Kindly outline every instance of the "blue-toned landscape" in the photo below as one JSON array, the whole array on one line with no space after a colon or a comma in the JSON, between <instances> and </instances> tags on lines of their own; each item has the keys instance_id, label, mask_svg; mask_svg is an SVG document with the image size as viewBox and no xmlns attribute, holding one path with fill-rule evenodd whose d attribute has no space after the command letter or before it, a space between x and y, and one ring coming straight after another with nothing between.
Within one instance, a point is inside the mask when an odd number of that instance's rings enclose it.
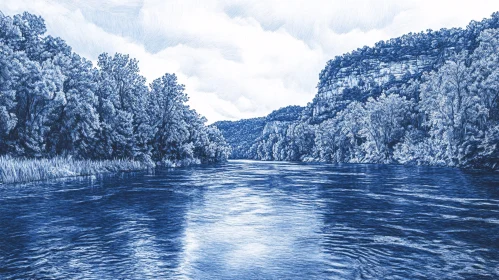
<instances>
[{"instance_id":1,"label":"blue-toned landscape","mask_svg":"<svg viewBox=\"0 0 499 280\"><path fill-rule=\"evenodd\" d=\"M312 1L305 11L295 4L215 1L197 2L128 1L116 2L42 1L38 4L10 0L0 3L0 279L499 279L499 11L499 4L483 0L444 11L437 17L425 1L370 3L361 0L346 4ZM471 19L464 26L462 16Z\"/></svg>"}]
</instances>

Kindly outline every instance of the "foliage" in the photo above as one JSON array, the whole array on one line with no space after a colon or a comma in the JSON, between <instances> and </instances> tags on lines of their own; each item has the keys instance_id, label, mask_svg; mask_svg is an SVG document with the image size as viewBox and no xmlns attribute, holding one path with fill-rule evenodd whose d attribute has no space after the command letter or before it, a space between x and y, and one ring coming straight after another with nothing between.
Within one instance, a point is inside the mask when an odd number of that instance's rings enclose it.
<instances>
[{"instance_id":1,"label":"foliage","mask_svg":"<svg viewBox=\"0 0 499 280\"><path fill-rule=\"evenodd\" d=\"M123 54L110 55L105 52L98 57L97 69L87 60L72 52L62 39L44 35L46 31L44 19L26 12L12 17L0 14L0 154L24 158L55 158L61 156L82 159L104 160L117 159L140 161L148 165L169 161L175 164L224 162L231 151L218 129L204 125L206 120L186 105L188 99L183 85L179 84L174 74L167 74L147 85L146 80L140 73L137 60Z\"/></svg>"},{"instance_id":2,"label":"foliage","mask_svg":"<svg viewBox=\"0 0 499 280\"><path fill-rule=\"evenodd\" d=\"M229 145L231 146L232 150L230 157L231 158L248 159L253 157L250 151L251 147L257 138L261 136L265 123L265 118L254 118L252 119L246 119L234 122L228 121L220 121L213 124L212 126L220 130Z\"/></svg>"},{"instance_id":3,"label":"foliage","mask_svg":"<svg viewBox=\"0 0 499 280\"><path fill-rule=\"evenodd\" d=\"M405 35L401 37L377 43L374 47L365 47L330 60L319 76L318 92L313 101L298 114L290 119L275 117L280 115L273 113L267 117L263 128L254 141L247 157L262 160L281 160L304 161L421 164L464 167L480 167L499 168L499 13L494 13L491 18L478 22L471 22L466 29L445 29ZM220 127L225 136L232 139L240 121L228 130L224 126ZM235 141L230 143L237 146L240 142Z\"/></svg>"}]
</instances>

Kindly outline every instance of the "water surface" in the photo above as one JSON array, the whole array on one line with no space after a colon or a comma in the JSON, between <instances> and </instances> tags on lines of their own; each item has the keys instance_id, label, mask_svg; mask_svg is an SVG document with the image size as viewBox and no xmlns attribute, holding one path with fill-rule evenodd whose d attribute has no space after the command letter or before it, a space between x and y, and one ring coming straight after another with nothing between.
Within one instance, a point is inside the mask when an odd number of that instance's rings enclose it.
<instances>
[{"instance_id":1,"label":"water surface","mask_svg":"<svg viewBox=\"0 0 499 280\"><path fill-rule=\"evenodd\" d=\"M379 165L318 165L291 163L232 161L227 164L157 171L153 174L142 173L27 184L0 186L0 279L429 279L499 279L499 174L483 172L464 172L457 169Z\"/></svg>"}]
</instances>

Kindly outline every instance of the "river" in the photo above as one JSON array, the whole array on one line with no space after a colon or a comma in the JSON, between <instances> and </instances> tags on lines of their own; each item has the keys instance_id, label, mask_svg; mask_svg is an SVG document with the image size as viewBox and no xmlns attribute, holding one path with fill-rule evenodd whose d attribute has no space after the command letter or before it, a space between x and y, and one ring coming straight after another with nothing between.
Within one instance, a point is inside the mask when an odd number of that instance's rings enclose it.
<instances>
[{"instance_id":1,"label":"river","mask_svg":"<svg viewBox=\"0 0 499 280\"><path fill-rule=\"evenodd\" d=\"M58 180L48 182L0 186L0 279L499 279L499 174L446 168L351 164L340 165L245 161L231 161L227 164L85 178Z\"/></svg>"}]
</instances>

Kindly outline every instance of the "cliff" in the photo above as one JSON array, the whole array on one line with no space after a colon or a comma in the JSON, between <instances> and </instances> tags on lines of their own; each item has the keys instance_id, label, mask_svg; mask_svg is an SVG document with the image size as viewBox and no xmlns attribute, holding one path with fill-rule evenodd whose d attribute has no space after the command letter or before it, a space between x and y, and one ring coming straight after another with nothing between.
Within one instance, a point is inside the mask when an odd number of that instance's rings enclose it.
<instances>
[{"instance_id":1,"label":"cliff","mask_svg":"<svg viewBox=\"0 0 499 280\"><path fill-rule=\"evenodd\" d=\"M222 122L217 126L231 145L237 150L244 146L244 158L267 160L327 161L346 162L392 162L425 164L458 165L469 164L479 151L487 148L489 154L497 154L494 135L494 128L497 124L497 114L489 113L498 111L497 88L484 89L491 84L490 78L496 69L491 69L490 61L495 59L495 51L487 53L485 45L490 43L497 33L483 35L485 31L499 29L499 13L494 13L491 17L480 22L472 21L465 29L457 28L411 33L386 41L381 41L370 47L363 47L330 60L320 74L316 97L304 108L290 106L276 111L265 118L259 118L257 122L246 120L235 122ZM438 120L429 120L438 115L432 112L430 96L420 97L432 91L446 104L454 104L449 98L452 93L452 83L439 91L434 88L454 78L448 72L453 66L464 75L463 90L469 100L482 104L480 108L451 108L456 121L460 121L463 129L454 127L451 131L437 130ZM439 145L442 151L432 150L433 154L423 155L421 151ZM459 139L447 139L444 144L435 141L460 134ZM487 59L474 51L482 45L479 52L488 55ZM383 118L392 125L401 126L386 128ZM481 120L474 123L470 116L480 116ZM243 132L251 130L250 137L243 137ZM459 119L453 109L462 110ZM289 113L291 117L278 117L285 112ZM235 152L233 158L241 158L241 153ZM400 110L399 115L392 114L393 110ZM482 65L489 65L485 71ZM451 126L456 126L453 118ZM480 132L472 127L480 127ZM345 151L341 146L348 146ZM405 159L410 154L413 158Z\"/></svg>"},{"instance_id":2,"label":"cliff","mask_svg":"<svg viewBox=\"0 0 499 280\"><path fill-rule=\"evenodd\" d=\"M459 28L443 29L436 31L428 30L424 32L407 34L400 37L378 42L372 47L363 47L346 54L337 57L327 62L326 66L319 75L318 91L310 106L307 117L313 122L320 122L331 117L337 112L354 100L364 101L371 97L379 96L384 91L395 90L407 84L411 80L420 80L423 73L438 69L450 56L465 50L471 53L478 45L477 38L483 30L499 27L499 13L494 13L491 18L479 22L473 21L464 29Z\"/></svg>"}]
</instances>

